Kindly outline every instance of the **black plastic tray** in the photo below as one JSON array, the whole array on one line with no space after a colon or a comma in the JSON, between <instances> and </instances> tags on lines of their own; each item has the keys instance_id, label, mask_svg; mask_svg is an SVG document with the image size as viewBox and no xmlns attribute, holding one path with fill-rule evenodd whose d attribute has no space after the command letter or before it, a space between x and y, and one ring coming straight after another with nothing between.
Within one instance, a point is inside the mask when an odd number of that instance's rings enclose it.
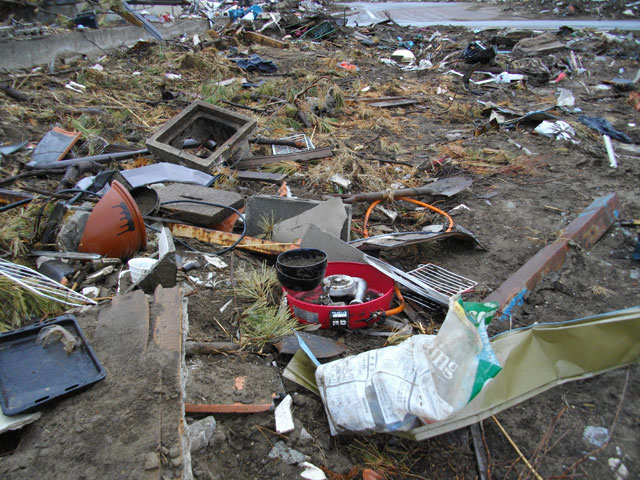
<instances>
[{"instance_id":1,"label":"black plastic tray","mask_svg":"<svg viewBox=\"0 0 640 480\"><path fill-rule=\"evenodd\" d=\"M14 415L40 406L52 400L97 382L105 378L106 373L85 338L75 318L71 315L64 315L51 320L17 330L0 334L0 404L5 415ZM45 347L35 342L40 330L51 325L60 325L81 341L69 354L64 349L63 344L59 341L50 342Z\"/></svg>"}]
</instances>

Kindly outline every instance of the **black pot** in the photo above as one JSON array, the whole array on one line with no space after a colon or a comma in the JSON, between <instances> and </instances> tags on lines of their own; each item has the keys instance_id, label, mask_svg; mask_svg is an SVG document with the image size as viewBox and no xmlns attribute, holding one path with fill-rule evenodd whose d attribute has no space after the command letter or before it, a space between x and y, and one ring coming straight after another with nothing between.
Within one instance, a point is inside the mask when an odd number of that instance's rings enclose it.
<instances>
[{"instance_id":1,"label":"black pot","mask_svg":"<svg viewBox=\"0 0 640 480\"><path fill-rule=\"evenodd\" d=\"M298 291L310 291L320 286L324 278L324 272L320 275L314 278L296 278L288 276L279 270L276 265L276 271L277 277L280 283L289 290Z\"/></svg>"},{"instance_id":2,"label":"black pot","mask_svg":"<svg viewBox=\"0 0 640 480\"><path fill-rule=\"evenodd\" d=\"M327 262L327 254L322 250L311 248L299 248L284 252L277 257L276 264L276 269L280 272L289 277L300 280L322 278L326 270Z\"/></svg>"}]
</instances>

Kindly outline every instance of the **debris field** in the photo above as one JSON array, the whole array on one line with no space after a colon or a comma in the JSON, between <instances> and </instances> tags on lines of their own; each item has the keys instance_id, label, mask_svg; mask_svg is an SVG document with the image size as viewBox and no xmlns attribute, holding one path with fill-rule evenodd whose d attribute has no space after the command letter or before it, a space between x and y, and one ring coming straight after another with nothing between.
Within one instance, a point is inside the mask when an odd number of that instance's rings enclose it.
<instances>
[{"instance_id":1,"label":"debris field","mask_svg":"<svg viewBox=\"0 0 640 480\"><path fill-rule=\"evenodd\" d=\"M562 29L549 31L403 27L390 19L370 26L345 26L343 6L306 1L254 6L183 7L189 14L211 19L208 30L171 39L145 40L91 57L75 52L56 56L51 64L0 73L0 298L5 306L0 321L0 478L389 479L468 478L636 478L640 472L639 333L640 229L640 38L637 32ZM326 399L332 362L345 384L357 377L357 359L424 339L442 342L457 304L485 349L492 344L502 369L444 418L407 414L399 423L375 418L375 427L348 429L335 418L364 416L368 408L351 396L337 407ZM547 17L633 18L640 7L634 2L550 4ZM527 14L547 6L546 2L505 2L506 11ZM462 334L441 348L469 356ZM491 307L493 318L486 327L470 310ZM474 380L459 374L457 394ZM59 35L70 26L54 24L49 34ZM16 29L10 13L1 26Z\"/></svg>"}]
</instances>

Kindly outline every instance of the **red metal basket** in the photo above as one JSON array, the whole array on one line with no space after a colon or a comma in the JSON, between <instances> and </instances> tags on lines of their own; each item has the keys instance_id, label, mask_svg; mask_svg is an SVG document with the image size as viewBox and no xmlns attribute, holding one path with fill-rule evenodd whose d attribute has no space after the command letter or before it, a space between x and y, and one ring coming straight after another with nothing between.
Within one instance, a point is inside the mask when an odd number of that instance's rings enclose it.
<instances>
[{"instance_id":1,"label":"red metal basket","mask_svg":"<svg viewBox=\"0 0 640 480\"><path fill-rule=\"evenodd\" d=\"M372 324L381 318L390 305L393 296L394 280L368 264L349 262L328 262L325 277L336 274L342 274L362 278L368 283L367 296L379 295L375 298L362 304L339 306L329 306L312 303L322 295L322 287L310 291L296 292L283 287L291 312L301 323L314 324L320 324L322 328L338 327L356 329Z\"/></svg>"}]
</instances>

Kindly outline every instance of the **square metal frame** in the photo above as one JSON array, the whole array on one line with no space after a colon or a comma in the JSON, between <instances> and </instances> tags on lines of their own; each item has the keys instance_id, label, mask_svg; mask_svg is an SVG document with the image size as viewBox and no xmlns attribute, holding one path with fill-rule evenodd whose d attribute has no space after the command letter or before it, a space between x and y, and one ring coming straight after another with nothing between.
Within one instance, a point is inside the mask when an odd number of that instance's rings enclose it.
<instances>
[{"instance_id":1,"label":"square metal frame","mask_svg":"<svg viewBox=\"0 0 640 480\"><path fill-rule=\"evenodd\" d=\"M199 100L192 103L181 112L170 120L147 140L147 146L150 152L166 161L183 165L206 172L210 172L211 168L224 163L229 160L235 160L249 152L248 138L258 125L255 119L215 106ZM190 138L200 141L204 144L208 139L216 141L216 146L212 154L205 158L201 158L186 151L181 148L185 140Z\"/></svg>"}]
</instances>

